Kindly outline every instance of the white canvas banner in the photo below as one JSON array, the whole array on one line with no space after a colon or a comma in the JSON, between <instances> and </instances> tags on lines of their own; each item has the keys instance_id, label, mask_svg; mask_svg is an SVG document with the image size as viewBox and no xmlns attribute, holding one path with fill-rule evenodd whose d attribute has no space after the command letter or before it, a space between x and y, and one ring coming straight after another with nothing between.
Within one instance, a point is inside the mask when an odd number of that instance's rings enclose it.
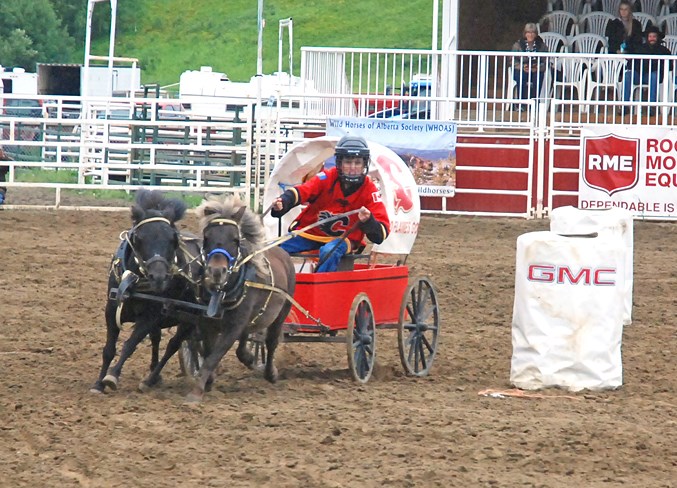
<instances>
[{"instance_id":1,"label":"white canvas banner","mask_svg":"<svg viewBox=\"0 0 677 488\"><path fill-rule=\"evenodd\" d=\"M581 145L578 208L583 209L604 209L617 207L630 211L634 217L672 219L677 218L677 130L655 127L603 126L584 127L581 131Z\"/></svg>"},{"instance_id":2,"label":"white canvas banner","mask_svg":"<svg viewBox=\"0 0 677 488\"><path fill-rule=\"evenodd\" d=\"M397 154L411 170L421 196L432 196L451 197L455 195L456 175L456 156L455 152L457 131L456 123L445 121L427 121L367 118L328 118L327 135L341 137L348 134L361 136L368 140L376 142L388 148Z\"/></svg>"},{"instance_id":3,"label":"white canvas banner","mask_svg":"<svg viewBox=\"0 0 677 488\"><path fill-rule=\"evenodd\" d=\"M620 240L626 249L624 297L624 306L623 325L630 325L632 321L633 269L633 251L634 247L633 240L633 220L630 212L616 207L603 210L583 210L570 206L564 206L551 210L550 215L550 230L560 235L585 234L604 234Z\"/></svg>"},{"instance_id":4,"label":"white canvas banner","mask_svg":"<svg viewBox=\"0 0 677 488\"><path fill-rule=\"evenodd\" d=\"M621 341L623 328L625 247L620 238L605 234L594 237L567 237L552 232L545 231L523 234L517 239L515 293L512 328L513 353L511 363L510 382L517 387L530 390L548 387L561 387L572 391L614 388L622 385Z\"/></svg>"}]
</instances>

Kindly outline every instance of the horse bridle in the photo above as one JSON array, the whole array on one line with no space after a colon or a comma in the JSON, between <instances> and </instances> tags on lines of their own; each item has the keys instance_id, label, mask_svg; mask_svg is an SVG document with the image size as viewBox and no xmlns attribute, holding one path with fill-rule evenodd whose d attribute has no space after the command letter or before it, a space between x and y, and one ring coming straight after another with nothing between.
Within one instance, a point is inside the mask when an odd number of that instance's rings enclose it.
<instances>
[{"instance_id":1,"label":"horse bridle","mask_svg":"<svg viewBox=\"0 0 677 488\"><path fill-rule=\"evenodd\" d=\"M231 275L239 269L242 259L243 254L240 242L242 238L239 223L235 220L224 218L215 218L206 225L203 231L203 239L205 231L212 227L231 225L236 227L238 234L238 244L236 256L231 255L228 250L221 248L216 248L206 253L204 247L201 249L201 253L205 267L207 266L210 259L215 255L219 254L225 257L228 262L228 266L226 270L226 279L222 286L225 286L228 282Z\"/></svg>"},{"instance_id":2,"label":"horse bridle","mask_svg":"<svg viewBox=\"0 0 677 488\"><path fill-rule=\"evenodd\" d=\"M176 263L170 264L166 258L157 254L147 260L143 260L133 243L135 231L143 225L153 222L163 222L168 224L173 230L178 237L178 231L173 227L171 222L167 218L161 217L151 217L140 221L136 224L128 231L123 231L120 237L126 241L131 250L132 254L142 276L147 277L148 275L148 267L154 263L159 262L164 264L170 274L174 274L176 266Z\"/></svg>"}]
</instances>

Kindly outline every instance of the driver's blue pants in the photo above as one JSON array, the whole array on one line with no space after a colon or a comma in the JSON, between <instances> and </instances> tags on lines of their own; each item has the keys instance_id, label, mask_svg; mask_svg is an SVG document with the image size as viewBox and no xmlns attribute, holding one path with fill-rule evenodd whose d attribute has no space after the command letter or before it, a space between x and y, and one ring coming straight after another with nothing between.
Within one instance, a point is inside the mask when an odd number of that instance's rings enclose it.
<instances>
[{"instance_id":1,"label":"driver's blue pants","mask_svg":"<svg viewBox=\"0 0 677 488\"><path fill-rule=\"evenodd\" d=\"M296 236L281 244L280 247L289 253L295 253L319 249L319 259L323 262L320 267L315 271L320 272L329 272L337 270L341 257L347 253L348 247L346 241L343 239L340 240L336 239L324 244L320 242L314 241L300 236Z\"/></svg>"}]
</instances>

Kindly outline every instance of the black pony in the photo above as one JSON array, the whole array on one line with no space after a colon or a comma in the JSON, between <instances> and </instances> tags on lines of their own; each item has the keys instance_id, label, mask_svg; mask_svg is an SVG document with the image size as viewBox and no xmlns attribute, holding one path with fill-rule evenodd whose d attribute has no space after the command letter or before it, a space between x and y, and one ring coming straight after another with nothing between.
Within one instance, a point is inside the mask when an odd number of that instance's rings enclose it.
<instances>
[{"instance_id":1,"label":"black pony","mask_svg":"<svg viewBox=\"0 0 677 488\"><path fill-rule=\"evenodd\" d=\"M196 209L203 237L204 283L206 290L204 301L210 303L206 314L212 319L200 321L198 326L204 349L204 361L195 380L194 387L187 397L187 401L200 402L214 379L216 369L221 359L238 339L237 357L248 367L254 367L255 357L247 347L247 339L250 333L265 331L266 354L264 376L269 381L274 383L278 378L273 359L279 340L283 323L291 307L289 299L293 294L295 286L295 271L289 255L278 247L264 249L265 233L259 216L246 207L237 197L228 196L220 200L208 200ZM147 380L154 381L153 372Z\"/></svg>"},{"instance_id":2,"label":"black pony","mask_svg":"<svg viewBox=\"0 0 677 488\"><path fill-rule=\"evenodd\" d=\"M139 343L149 334L152 346L151 371L157 367L161 329L178 325L182 335L193 327L190 320L180 320L162 300L166 298L185 301L194 301L198 286L197 281L200 270L199 259L200 242L198 238L180 234L174 223L183 218L186 211L185 203L177 199L167 199L159 192L140 190L131 211L133 228L121 234L121 242L114 256L110 267L108 283L108 297L105 309L107 337L102 354L102 364L99 376L90 391L97 393L103 392L106 386L116 389L123 365L132 354ZM109 368L114 357L121 324L127 322L135 322L132 333L123 346L119 360L113 367ZM138 294L143 294L155 300L139 298Z\"/></svg>"}]
</instances>

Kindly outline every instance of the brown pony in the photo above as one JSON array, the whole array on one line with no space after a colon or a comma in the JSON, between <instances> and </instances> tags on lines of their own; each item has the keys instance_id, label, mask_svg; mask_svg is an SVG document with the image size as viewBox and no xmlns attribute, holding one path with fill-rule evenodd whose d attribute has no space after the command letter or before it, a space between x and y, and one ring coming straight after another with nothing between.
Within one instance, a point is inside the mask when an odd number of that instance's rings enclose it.
<instances>
[{"instance_id":1,"label":"brown pony","mask_svg":"<svg viewBox=\"0 0 677 488\"><path fill-rule=\"evenodd\" d=\"M186 399L192 402L201 401L206 390L210 387L218 364L235 342L240 340L236 353L241 362L253 368L255 356L246 348L249 334L265 331L266 351L264 377L272 383L276 382L278 374L273 359L280 337L282 325L291 307L291 302L287 299L293 294L295 286L295 271L289 255L278 247L264 249L265 236L264 228L259 216L246 207L237 197L227 196L225 198L208 200L196 209L203 238L204 282L207 295L202 298L210 303L207 314L212 316L212 320L202 320L199 325L205 356L193 389Z\"/></svg>"}]
</instances>

